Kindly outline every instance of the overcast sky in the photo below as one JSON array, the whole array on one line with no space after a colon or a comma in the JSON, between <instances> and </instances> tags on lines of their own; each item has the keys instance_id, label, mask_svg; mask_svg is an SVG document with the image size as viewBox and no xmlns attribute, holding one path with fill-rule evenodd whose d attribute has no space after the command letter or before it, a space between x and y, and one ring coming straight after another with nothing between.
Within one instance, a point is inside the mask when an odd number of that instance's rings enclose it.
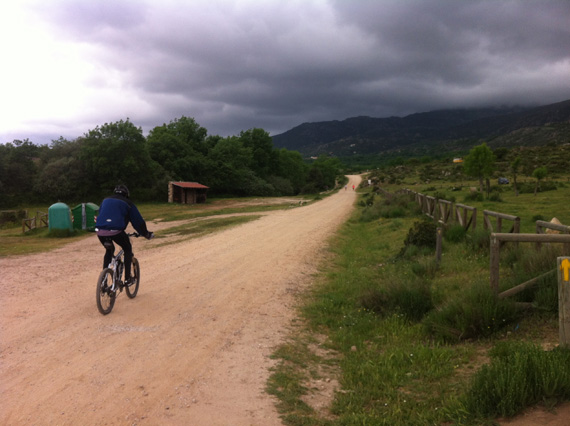
<instances>
[{"instance_id":1,"label":"overcast sky","mask_svg":"<svg viewBox=\"0 0 570 426\"><path fill-rule=\"evenodd\" d=\"M399 116L445 108L510 105L541 105L570 99L570 0L293 0L9 0L0 3L0 143L27 138L36 143L47 143L62 136L72 140L105 123L129 119L147 135L150 129L184 116L192 117L212 135L231 136L256 126L276 135L304 122L338 120L361 115L376 117Z\"/></svg>"}]
</instances>

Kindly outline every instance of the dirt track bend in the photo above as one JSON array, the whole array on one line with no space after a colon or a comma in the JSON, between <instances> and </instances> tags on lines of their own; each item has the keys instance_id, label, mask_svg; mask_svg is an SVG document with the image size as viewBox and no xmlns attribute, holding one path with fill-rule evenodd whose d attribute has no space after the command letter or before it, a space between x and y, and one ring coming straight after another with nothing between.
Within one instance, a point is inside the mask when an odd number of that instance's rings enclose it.
<instances>
[{"instance_id":1,"label":"dirt track bend","mask_svg":"<svg viewBox=\"0 0 570 426\"><path fill-rule=\"evenodd\" d=\"M272 212L257 220L219 233L180 243L158 247L164 240L134 240L134 251L141 264L141 286L138 296L132 301L121 293L110 316L99 315L95 303L95 285L101 266L103 250L94 236L49 253L0 259L0 425L281 425L272 398L263 392L272 362L268 356L282 339L293 316L294 293L309 283L327 239L349 215L357 196L350 186L360 183L360 176L350 176L349 188L308 206ZM151 230L159 229L162 224L148 224Z\"/></svg>"}]
</instances>

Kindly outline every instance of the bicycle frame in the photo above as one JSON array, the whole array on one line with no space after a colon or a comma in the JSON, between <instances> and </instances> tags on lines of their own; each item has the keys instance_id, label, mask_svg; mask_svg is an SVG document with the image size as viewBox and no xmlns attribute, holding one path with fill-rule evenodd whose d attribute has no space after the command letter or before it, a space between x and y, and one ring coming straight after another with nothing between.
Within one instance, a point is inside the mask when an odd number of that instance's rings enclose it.
<instances>
[{"instance_id":1,"label":"bicycle frame","mask_svg":"<svg viewBox=\"0 0 570 426\"><path fill-rule=\"evenodd\" d=\"M112 289L113 291L117 290L117 283L121 282L124 270L124 251L125 250L121 249L118 254L114 255L108 267L113 270L113 284ZM127 234L129 238L133 236L138 237L141 235L135 232L136 233L129 233Z\"/></svg>"},{"instance_id":2,"label":"bicycle frame","mask_svg":"<svg viewBox=\"0 0 570 426\"><path fill-rule=\"evenodd\" d=\"M97 308L101 314L106 315L111 312L115 303L115 299L118 293L126 289L126 294L130 300L135 298L138 292L140 280L140 269L138 261L133 254L131 269L131 277L135 281L131 280L127 286L122 280L125 267L124 258L124 249L120 249L118 253L112 257L108 266L101 271L97 284L96 296L97 298ZM132 234L127 234L129 237L134 236L138 237L140 235L136 233Z\"/></svg>"},{"instance_id":3,"label":"bicycle frame","mask_svg":"<svg viewBox=\"0 0 570 426\"><path fill-rule=\"evenodd\" d=\"M109 268L113 270L113 284L112 289L113 291L117 290L116 285L119 281L120 282L123 274L124 266L124 259L123 261L124 250L121 249L118 254L114 256L110 264L109 263Z\"/></svg>"}]
</instances>

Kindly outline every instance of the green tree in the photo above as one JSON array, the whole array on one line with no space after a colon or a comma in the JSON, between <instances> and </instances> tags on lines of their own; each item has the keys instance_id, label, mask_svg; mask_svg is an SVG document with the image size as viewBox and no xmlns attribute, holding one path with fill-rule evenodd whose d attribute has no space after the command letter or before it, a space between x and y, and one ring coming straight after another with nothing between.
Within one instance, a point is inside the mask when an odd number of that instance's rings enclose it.
<instances>
[{"instance_id":1,"label":"green tree","mask_svg":"<svg viewBox=\"0 0 570 426\"><path fill-rule=\"evenodd\" d=\"M278 160L277 158L278 165L277 170L278 176L288 180L292 187L293 194L298 194L305 185L307 181L307 177L309 166L304 162L300 153L296 151L290 151L283 148L277 151Z\"/></svg>"},{"instance_id":2,"label":"green tree","mask_svg":"<svg viewBox=\"0 0 570 426\"><path fill-rule=\"evenodd\" d=\"M251 181L251 171L250 166L253 161L251 150L243 146L241 139L235 136L222 139L218 139L214 146L210 148L209 158L216 171L208 183L214 192L220 194L229 194L248 195L246 182Z\"/></svg>"},{"instance_id":3,"label":"green tree","mask_svg":"<svg viewBox=\"0 0 570 426\"><path fill-rule=\"evenodd\" d=\"M272 138L269 135L269 133L262 129L258 128L254 128L240 133L239 137L244 147L249 148L251 151L253 160L251 166L254 173L260 178L265 179L274 174L274 172L278 165L278 155L273 146Z\"/></svg>"},{"instance_id":4,"label":"green tree","mask_svg":"<svg viewBox=\"0 0 570 426\"><path fill-rule=\"evenodd\" d=\"M142 129L137 127L127 119L112 123L107 123L88 132L81 140L80 158L85 167L85 171L89 174L90 185L89 192L94 195L103 196L113 189L117 183L125 183L138 198L149 198L155 188L154 183L160 180L158 167L152 160L148 152L146 140L143 135Z\"/></svg>"},{"instance_id":5,"label":"green tree","mask_svg":"<svg viewBox=\"0 0 570 426\"><path fill-rule=\"evenodd\" d=\"M499 147L493 151L493 153L498 161L502 161L505 160L509 152L509 149L505 147Z\"/></svg>"},{"instance_id":6,"label":"green tree","mask_svg":"<svg viewBox=\"0 0 570 426\"><path fill-rule=\"evenodd\" d=\"M197 181L205 184L206 178L209 172L209 164L207 157L210 146L206 142L207 130L199 125L194 119L183 116L179 119L175 119L168 124L156 127L150 132L147 138L150 156L155 161L175 180L188 181Z\"/></svg>"},{"instance_id":7,"label":"green tree","mask_svg":"<svg viewBox=\"0 0 570 426\"><path fill-rule=\"evenodd\" d=\"M547 168L544 166L535 169L532 174L533 177L536 178L536 184L534 193L535 197L537 193L540 189L540 181L546 177L547 173Z\"/></svg>"},{"instance_id":8,"label":"green tree","mask_svg":"<svg viewBox=\"0 0 570 426\"><path fill-rule=\"evenodd\" d=\"M489 179L495 167L495 158L492 152L485 142L480 145L473 148L465 158L463 164L465 173L470 176L477 177L479 181L480 191L483 192L483 179L487 179L487 194L489 191Z\"/></svg>"},{"instance_id":9,"label":"green tree","mask_svg":"<svg viewBox=\"0 0 570 426\"><path fill-rule=\"evenodd\" d=\"M342 166L341 161L335 158L322 155L311 165L309 172L307 185L305 187L304 192L311 192L329 190L335 187L337 177L340 173L340 170Z\"/></svg>"},{"instance_id":10,"label":"green tree","mask_svg":"<svg viewBox=\"0 0 570 426\"><path fill-rule=\"evenodd\" d=\"M521 163L521 161L522 161L520 156L518 156L510 163L510 167L512 172L513 180L513 184L515 195L516 196L520 195L519 194L517 184L517 177Z\"/></svg>"},{"instance_id":11,"label":"green tree","mask_svg":"<svg viewBox=\"0 0 570 426\"><path fill-rule=\"evenodd\" d=\"M9 206L35 199L33 189L39 170L38 166L43 148L26 139L24 140L14 140L12 143L0 144L0 204Z\"/></svg>"}]
</instances>

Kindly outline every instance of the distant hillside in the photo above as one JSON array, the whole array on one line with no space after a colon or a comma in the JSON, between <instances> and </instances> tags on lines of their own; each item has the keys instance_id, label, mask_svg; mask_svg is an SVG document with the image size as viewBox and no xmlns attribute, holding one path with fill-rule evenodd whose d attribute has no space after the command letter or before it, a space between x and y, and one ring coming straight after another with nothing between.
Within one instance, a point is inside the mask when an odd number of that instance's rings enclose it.
<instances>
[{"instance_id":1,"label":"distant hillside","mask_svg":"<svg viewBox=\"0 0 570 426\"><path fill-rule=\"evenodd\" d=\"M316 156L325 153L331 155L342 157L404 151L410 154L426 155L444 151L466 150L485 141L492 147L537 146L553 143L570 143L570 100L564 102L533 108L490 108L443 110L414 114L404 117L375 118L369 117L357 117L340 120L302 124L284 133L273 136L273 142L276 147L299 151L306 156Z\"/></svg>"}]
</instances>

